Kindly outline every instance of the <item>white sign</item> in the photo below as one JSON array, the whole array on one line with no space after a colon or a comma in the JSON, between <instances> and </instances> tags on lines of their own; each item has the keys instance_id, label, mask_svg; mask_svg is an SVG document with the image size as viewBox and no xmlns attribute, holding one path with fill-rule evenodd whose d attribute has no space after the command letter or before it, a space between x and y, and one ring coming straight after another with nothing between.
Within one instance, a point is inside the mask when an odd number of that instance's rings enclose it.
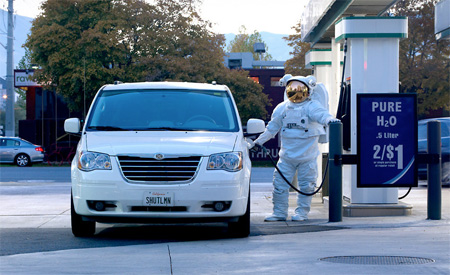
<instances>
[{"instance_id":1,"label":"white sign","mask_svg":"<svg viewBox=\"0 0 450 275\"><path fill-rule=\"evenodd\" d=\"M28 70L30 71L15 71L14 74L14 86L17 87L24 87L41 86L32 80L34 72L33 70Z\"/></svg>"},{"instance_id":2,"label":"white sign","mask_svg":"<svg viewBox=\"0 0 450 275\"><path fill-rule=\"evenodd\" d=\"M436 38L438 39L445 38L450 39L450 18L449 14L450 10L450 0L443 0L435 4L435 30Z\"/></svg>"}]
</instances>

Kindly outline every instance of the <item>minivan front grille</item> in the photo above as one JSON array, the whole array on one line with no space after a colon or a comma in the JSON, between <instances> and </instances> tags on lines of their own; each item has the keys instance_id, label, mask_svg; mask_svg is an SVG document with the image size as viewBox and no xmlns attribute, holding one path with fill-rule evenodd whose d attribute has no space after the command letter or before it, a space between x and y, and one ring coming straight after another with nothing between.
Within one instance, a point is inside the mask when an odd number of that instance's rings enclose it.
<instances>
[{"instance_id":1,"label":"minivan front grille","mask_svg":"<svg viewBox=\"0 0 450 275\"><path fill-rule=\"evenodd\" d=\"M172 158L167 158L159 160L147 157L125 156L118 156L119 161L122 172L126 179L133 181L156 182L168 182L189 181L194 177L201 158L200 156L196 156Z\"/></svg>"}]
</instances>

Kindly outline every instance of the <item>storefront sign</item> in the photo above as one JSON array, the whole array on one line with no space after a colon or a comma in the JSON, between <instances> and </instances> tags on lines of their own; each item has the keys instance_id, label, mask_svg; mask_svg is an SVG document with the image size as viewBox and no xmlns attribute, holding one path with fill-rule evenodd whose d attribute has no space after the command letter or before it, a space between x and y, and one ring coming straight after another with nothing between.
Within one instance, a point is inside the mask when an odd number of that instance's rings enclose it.
<instances>
[{"instance_id":1,"label":"storefront sign","mask_svg":"<svg viewBox=\"0 0 450 275\"><path fill-rule=\"evenodd\" d=\"M33 80L33 78L34 70L15 70L14 73L14 86L17 87L29 87L40 86L35 82Z\"/></svg>"}]
</instances>

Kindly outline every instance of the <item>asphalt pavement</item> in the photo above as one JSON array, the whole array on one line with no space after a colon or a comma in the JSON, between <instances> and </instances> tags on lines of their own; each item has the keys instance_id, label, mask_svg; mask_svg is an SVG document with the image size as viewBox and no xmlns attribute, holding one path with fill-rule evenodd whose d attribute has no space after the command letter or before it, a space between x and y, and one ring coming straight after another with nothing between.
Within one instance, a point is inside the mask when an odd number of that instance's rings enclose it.
<instances>
[{"instance_id":1,"label":"asphalt pavement","mask_svg":"<svg viewBox=\"0 0 450 275\"><path fill-rule=\"evenodd\" d=\"M222 234L222 227L169 226L155 227L140 225L116 227L99 227L96 237L88 239L75 238L81 246L53 248L46 251L32 250L0 257L0 274L450 274L450 188L442 188L442 212L440 220L427 220L427 188L414 188L402 202L412 205L412 214L407 216L361 217L343 217L342 222L328 222L328 210L320 194L313 197L312 209L308 221L265 223L263 218L272 212L271 193L268 188L271 179L252 181L251 208L251 237L234 239ZM46 182L47 189L49 184L59 191L46 195L32 193L18 196L14 190L43 183L38 181L29 180L19 183L6 182L0 177L2 192L0 196L0 245L14 245L6 240L5 232L14 232L31 243L43 243L56 233L61 240L73 240L70 231L70 215L66 182ZM148 234L162 234L165 238L156 238L157 242L147 243L148 237L141 237ZM195 231L200 231L206 237L191 240L189 236ZM290 193L290 212L294 209L296 194ZM123 234L130 234L134 242L124 242ZM117 244L101 247L106 240ZM41 232L28 236L27 232ZM268 170L263 170L268 176L272 173ZM402 189L400 194L407 191Z\"/></svg>"}]
</instances>

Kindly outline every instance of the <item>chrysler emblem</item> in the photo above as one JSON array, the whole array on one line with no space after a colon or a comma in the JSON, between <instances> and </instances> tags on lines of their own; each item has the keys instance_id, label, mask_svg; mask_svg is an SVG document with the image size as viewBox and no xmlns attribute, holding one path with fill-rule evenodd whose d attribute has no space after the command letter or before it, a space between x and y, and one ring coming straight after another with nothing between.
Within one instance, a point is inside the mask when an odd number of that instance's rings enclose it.
<instances>
[{"instance_id":1,"label":"chrysler emblem","mask_svg":"<svg viewBox=\"0 0 450 275\"><path fill-rule=\"evenodd\" d=\"M159 153L155 155L155 159L160 160L161 160L165 157L161 154Z\"/></svg>"}]
</instances>

